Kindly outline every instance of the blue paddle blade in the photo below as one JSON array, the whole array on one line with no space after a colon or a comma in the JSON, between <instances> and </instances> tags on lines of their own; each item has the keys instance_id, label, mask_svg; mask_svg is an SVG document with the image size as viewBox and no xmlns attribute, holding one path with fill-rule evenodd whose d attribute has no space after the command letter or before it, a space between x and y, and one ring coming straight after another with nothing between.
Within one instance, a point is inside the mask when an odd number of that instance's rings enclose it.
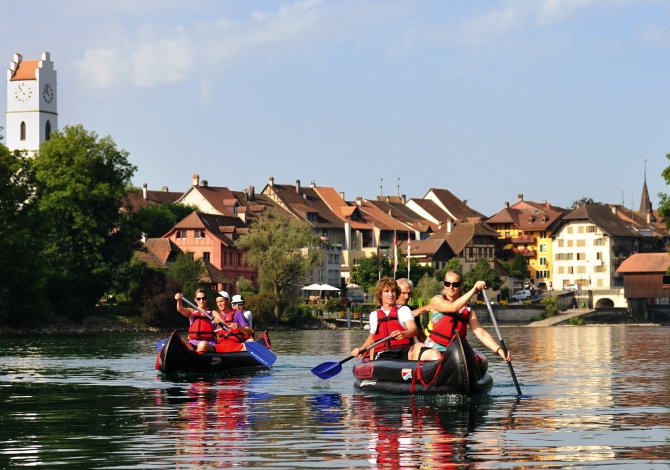
<instances>
[{"instance_id":1,"label":"blue paddle blade","mask_svg":"<svg viewBox=\"0 0 670 470\"><path fill-rule=\"evenodd\" d=\"M156 348L159 353L167 341L167 339L165 339L158 341L156 344Z\"/></svg>"},{"instance_id":2,"label":"blue paddle blade","mask_svg":"<svg viewBox=\"0 0 670 470\"><path fill-rule=\"evenodd\" d=\"M263 365L269 368L275 363L277 357L272 351L260 344L256 342L252 341L248 341L244 343L246 347L247 351L253 358Z\"/></svg>"},{"instance_id":3,"label":"blue paddle blade","mask_svg":"<svg viewBox=\"0 0 670 470\"><path fill-rule=\"evenodd\" d=\"M311 372L318 377L325 380L330 378L338 374L342 371L342 367L341 363L332 361L334 362L326 362L318 365L311 369Z\"/></svg>"}]
</instances>

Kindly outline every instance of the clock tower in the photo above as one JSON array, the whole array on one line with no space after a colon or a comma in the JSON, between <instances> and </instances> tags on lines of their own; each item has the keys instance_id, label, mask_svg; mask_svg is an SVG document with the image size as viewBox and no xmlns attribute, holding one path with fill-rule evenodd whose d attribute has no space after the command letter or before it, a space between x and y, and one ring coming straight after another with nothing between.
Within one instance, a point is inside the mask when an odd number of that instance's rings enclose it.
<instances>
[{"instance_id":1,"label":"clock tower","mask_svg":"<svg viewBox=\"0 0 670 470\"><path fill-rule=\"evenodd\" d=\"M43 52L41 60L23 60L21 55L15 53L7 73L7 106L5 135L7 147L11 150L27 150L30 155L38 151L41 143L49 139L51 132L58 130L57 97L57 89L56 72L49 52Z\"/></svg>"}]
</instances>

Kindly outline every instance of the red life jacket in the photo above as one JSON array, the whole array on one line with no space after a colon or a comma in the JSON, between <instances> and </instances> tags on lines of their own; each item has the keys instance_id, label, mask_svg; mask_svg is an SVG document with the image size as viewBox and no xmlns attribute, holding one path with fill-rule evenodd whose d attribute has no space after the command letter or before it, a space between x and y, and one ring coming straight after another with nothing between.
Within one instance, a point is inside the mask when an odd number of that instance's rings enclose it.
<instances>
[{"instance_id":1,"label":"red life jacket","mask_svg":"<svg viewBox=\"0 0 670 470\"><path fill-rule=\"evenodd\" d=\"M214 340L215 337L214 332L214 326L211 320L205 315L196 310L192 314L188 331L188 339L197 340Z\"/></svg>"},{"instance_id":2,"label":"red life jacket","mask_svg":"<svg viewBox=\"0 0 670 470\"><path fill-rule=\"evenodd\" d=\"M223 329L219 331L218 342L228 342L241 343L249 339L251 336L246 335L243 331L237 328L232 329L231 325L235 322L233 320L236 310L232 310L223 316L223 320L226 325L230 330L230 331Z\"/></svg>"},{"instance_id":3,"label":"red life jacket","mask_svg":"<svg viewBox=\"0 0 670 470\"><path fill-rule=\"evenodd\" d=\"M462 339L466 339L468 322L471 315L471 310L468 304L460 309L458 313L442 313L443 316L437 322L433 321L432 328L428 328L428 332L430 337L434 342L447 347L453 339L456 332Z\"/></svg>"},{"instance_id":4,"label":"red life jacket","mask_svg":"<svg viewBox=\"0 0 670 470\"><path fill-rule=\"evenodd\" d=\"M387 337L394 331L407 329L399 323L397 312L399 307L394 306L386 316L381 308L376 311L377 317L377 330L374 334L375 342ZM404 338L402 339L394 339L385 342L375 347L375 351L382 351L388 349L409 348L411 345L411 340Z\"/></svg>"}]
</instances>

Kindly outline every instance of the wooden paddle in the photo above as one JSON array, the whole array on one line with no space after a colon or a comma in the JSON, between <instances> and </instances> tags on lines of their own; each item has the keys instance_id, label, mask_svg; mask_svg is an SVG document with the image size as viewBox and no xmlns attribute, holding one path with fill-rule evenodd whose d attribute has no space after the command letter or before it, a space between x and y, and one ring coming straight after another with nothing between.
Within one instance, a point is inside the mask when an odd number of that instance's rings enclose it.
<instances>
[{"instance_id":1,"label":"wooden paddle","mask_svg":"<svg viewBox=\"0 0 670 470\"><path fill-rule=\"evenodd\" d=\"M348 357L338 362L332 361L322 363L311 369L311 372L320 378L325 380L339 374L342 370L342 364L354 358L356 356L348 356ZM359 351L359 354L365 353L376 346L393 338L393 334L384 338Z\"/></svg>"},{"instance_id":2,"label":"wooden paddle","mask_svg":"<svg viewBox=\"0 0 670 470\"><path fill-rule=\"evenodd\" d=\"M269 368L273 365L277 358L277 357L272 351L260 344L254 341L246 341L244 344L247 350L252 357L260 363ZM182 300L188 305L197 310L211 320L214 320L209 314L182 296ZM232 332L225 323L221 323L221 327L229 332Z\"/></svg>"},{"instance_id":3,"label":"wooden paddle","mask_svg":"<svg viewBox=\"0 0 670 470\"><path fill-rule=\"evenodd\" d=\"M505 359L507 356L507 350L502 337L499 329L497 323L493 310L492 306L485 290L481 290L489 311L492 321L498 337L499 338L499 342L504 353ZM508 366L515 386L519 397L522 395L518 381L514 372L513 367L510 361L505 360Z\"/></svg>"}]
</instances>

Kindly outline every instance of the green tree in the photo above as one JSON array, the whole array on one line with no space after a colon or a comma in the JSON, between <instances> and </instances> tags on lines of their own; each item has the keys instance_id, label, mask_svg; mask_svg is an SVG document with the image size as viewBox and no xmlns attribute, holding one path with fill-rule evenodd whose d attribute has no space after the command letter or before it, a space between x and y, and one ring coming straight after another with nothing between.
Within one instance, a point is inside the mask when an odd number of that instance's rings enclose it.
<instances>
[{"instance_id":1,"label":"green tree","mask_svg":"<svg viewBox=\"0 0 670 470\"><path fill-rule=\"evenodd\" d=\"M236 248L243 251L245 263L258 268L261 291L271 291L275 297L274 313L276 326L279 322L283 307L295 304L298 299L297 291L300 285L312 268L322 261L323 254L314 243L310 233L310 226L306 223L294 218L290 218L279 211L270 210L257 221L252 224L248 233L240 237L235 243Z\"/></svg>"},{"instance_id":2,"label":"green tree","mask_svg":"<svg viewBox=\"0 0 670 470\"><path fill-rule=\"evenodd\" d=\"M350 282L359 285L364 292L369 292L373 289L380 277L393 277L393 267L390 260L385 256L380 256L378 265L378 259L376 253L359 260L359 265L352 267L350 274ZM398 273L407 272L406 263L404 271L398 269Z\"/></svg>"},{"instance_id":3,"label":"green tree","mask_svg":"<svg viewBox=\"0 0 670 470\"><path fill-rule=\"evenodd\" d=\"M198 211L198 207L193 205L185 205L169 202L162 204L151 204L141 208L131 216L132 222L145 234L147 238L160 238L180 221L193 212Z\"/></svg>"},{"instance_id":4,"label":"green tree","mask_svg":"<svg viewBox=\"0 0 670 470\"><path fill-rule=\"evenodd\" d=\"M48 297L57 311L75 318L80 318L106 290L111 274L117 265L130 260L140 234L126 225L127 219L120 209L136 167L128 163L128 152L118 149L110 136L99 139L96 133L87 131L79 124L52 133L50 140L44 142L34 160L37 182L36 201L42 224L40 234L45 244L41 257L47 272Z\"/></svg>"},{"instance_id":5,"label":"green tree","mask_svg":"<svg viewBox=\"0 0 670 470\"><path fill-rule=\"evenodd\" d=\"M487 260L483 258L480 258L474 268L464 275L464 287L463 292L473 287L478 280L486 281L487 287L495 291L499 290L503 282L502 281L498 273L492 268Z\"/></svg>"},{"instance_id":6,"label":"green tree","mask_svg":"<svg viewBox=\"0 0 670 470\"><path fill-rule=\"evenodd\" d=\"M665 193L658 193L659 201L658 212L661 217L668 218L665 225L666 229L670 230L670 197ZM662 171L662 175L667 184L670 185L670 165ZM670 153L666 154L666 159L670 160Z\"/></svg>"},{"instance_id":7,"label":"green tree","mask_svg":"<svg viewBox=\"0 0 670 470\"><path fill-rule=\"evenodd\" d=\"M41 294L44 285L42 272L43 264L39 255L42 241L38 215L35 209L35 200L32 196L36 182L32 159L24 158L18 151L10 152L8 148L0 143L0 267L0 312L0 322L16 320L25 323L27 317L11 315L19 298L23 309L42 312L40 317L44 319L44 313L49 311L47 298Z\"/></svg>"},{"instance_id":8,"label":"green tree","mask_svg":"<svg viewBox=\"0 0 670 470\"><path fill-rule=\"evenodd\" d=\"M546 318L554 316L558 313L558 302L557 297L553 296L542 299L541 303L545 306L545 312L546 310L545 316Z\"/></svg>"},{"instance_id":9,"label":"green tree","mask_svg":"<svg viewBox=\"0 0 670 470\"><path fill-rule=\"evenodd\" d=\"M447 272L452 271L457 271L462 273L462 266L457 257L452 257L449 261L445 267L435 272L435 277L441 284L444 280Z\"/></svg>"},{"instance_id":10,"label":"green tree","mask_svg":"<svg viewBox=\"0 0 670 470\"><path fill-rule=\"evenodd\" d=\"M434 276L430 276L426 273L421 279L416 286L415 292L416 290L421 297L422 302L420 306L427 305L432 297L440 293L443 287L443 282L437 280Z\"/></svg>"},{"instance_id":11,"label":"green tree","mask_svg":"<svg viewBox=\"0 0 670 470\"><path fill-rule=\"evenodd\" d=\"M593 205L604 205L604 203L595 201L591 198L587 197L582 197L581 199L577 200L572 203L571 209L575 209L578 205L580 206L588 204Z\"/></svg>"},{"instance_id":12,"label":"green tree","mask_svg":"<svg viewBox=\"0 0 670 470\"><path fill-rule=\"evenodd\" d=\"M516 253L513 261L510 266L510 274L515 278L520 279L524 279L527 277L528 269L525 257L520 253Z\"/></svg>"},{"instance_id":13,"label":"green tree","mask_svg":"<svg viewBox=\"0 0 670 470\"><path fill-rule=\"evenodd\" d=\"M192 298L197 288L201 287L201 278L206 272L206 268L202 258L194 259L193 253L187 252L177 254L174 262L169 268L167 274L167 278L175 282L181 288L181 292L188 298Z\"/></svg>"}]
</instances>

